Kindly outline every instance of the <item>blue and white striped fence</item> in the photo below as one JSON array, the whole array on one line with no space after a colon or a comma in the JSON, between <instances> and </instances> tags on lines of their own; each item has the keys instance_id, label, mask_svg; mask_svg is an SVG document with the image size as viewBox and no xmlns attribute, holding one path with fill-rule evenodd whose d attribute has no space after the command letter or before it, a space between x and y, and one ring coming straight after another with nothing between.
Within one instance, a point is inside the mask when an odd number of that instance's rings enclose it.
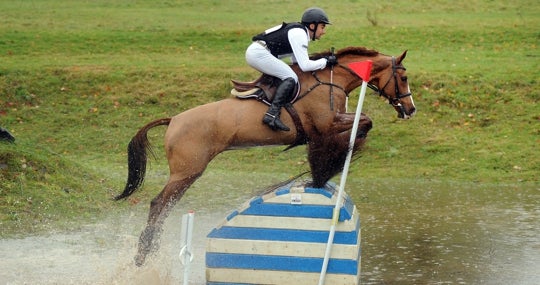
<instances>
[{"instance_id":1,"label":"blue and white striped fence","mask_svg":"<svg viewBox=\"0 0 540 285\"><path fill-rule=\"evenodd\" d=\"M273 192L253 199L227 217L224 222L209 233L206 254L206 280L208 285L269 284L317 284L319 280L334 209L338 194L335 186L329 185L325 188L309 188L297 183L287 185ZM336 229L325 278L325 284L339 285L344 284L358 284L360 275L360 221L356 206L345 193L342 197L339 219Z\"/></svg>"}]
</instances>

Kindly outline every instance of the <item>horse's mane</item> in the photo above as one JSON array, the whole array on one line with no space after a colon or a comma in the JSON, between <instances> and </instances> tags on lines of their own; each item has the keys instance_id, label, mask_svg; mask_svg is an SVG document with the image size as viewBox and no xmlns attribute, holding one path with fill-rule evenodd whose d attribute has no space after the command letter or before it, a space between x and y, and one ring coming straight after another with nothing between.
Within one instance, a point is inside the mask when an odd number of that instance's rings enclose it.
<instances>
[{"instance_id":1,"label":"horse's mane","mask_svg":"<svg viewBox=\"0 0 540 285\"><path fill-rule=\"evenodd\" d=\"M340 57L348 55L353 55L366 56L371 57L379 55L379 52L375 50L371 50L364 47L347 47L339 50L335 53L336 57ZM331 51L326 51L318 53L317 53L310 55L310 59L314 60L322 58L331 55Z\"/></svg>"}]
</instances>

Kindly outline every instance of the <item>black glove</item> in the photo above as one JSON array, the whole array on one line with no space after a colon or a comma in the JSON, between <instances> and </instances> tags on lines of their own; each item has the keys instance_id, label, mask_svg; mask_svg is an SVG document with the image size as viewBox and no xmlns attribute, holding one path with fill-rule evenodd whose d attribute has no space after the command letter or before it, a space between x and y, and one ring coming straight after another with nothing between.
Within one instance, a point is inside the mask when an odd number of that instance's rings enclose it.
<instances>
[{"instance_id":1,"label":"black glove","mask_svg":"<svg viewBox=\"0 0 540 285\"><path fill-rule=\"evenodd\" d=\"M327 62L327 66L330 66L331 67L337 64L338 63L337 59L335 55L331 55L327 57L326 56Z\"/></svg>"}]
</instances>

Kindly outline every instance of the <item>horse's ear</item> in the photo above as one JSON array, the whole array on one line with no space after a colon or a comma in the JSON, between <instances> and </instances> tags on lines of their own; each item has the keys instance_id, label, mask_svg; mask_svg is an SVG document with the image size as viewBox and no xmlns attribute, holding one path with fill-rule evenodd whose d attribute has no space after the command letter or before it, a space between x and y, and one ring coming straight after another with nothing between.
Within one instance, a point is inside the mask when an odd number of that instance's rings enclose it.
<instances>
[{"instance_id":1,"label":"horse's ear","mask_svg":"<svg viewBox=\"0 0 540 285\"><path fill-rule=\"evenodd\" d=\"M397 64L401 64L401 63L406 56L408 50L405 50L398 58L397 60Z\"/></svg>"}]
</instances>

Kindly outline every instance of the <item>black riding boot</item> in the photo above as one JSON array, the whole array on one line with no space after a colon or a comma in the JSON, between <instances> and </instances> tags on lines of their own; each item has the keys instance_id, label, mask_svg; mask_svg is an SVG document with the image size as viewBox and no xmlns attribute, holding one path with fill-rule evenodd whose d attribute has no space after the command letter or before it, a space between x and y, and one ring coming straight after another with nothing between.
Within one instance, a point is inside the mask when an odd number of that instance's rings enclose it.
<instances>
[{"instance_id":1,"label":"black riding boot","mask_svg":"<svg viewBox=\"0 0 540 285\"><path fill-rule=\"evenodd\" d=\"M270 107L266 113L263 118L263 123L268 125L274 130L278 130L287 131L291 130L280 120L280 113L281 109L287 102L288 98L290 98L291 94L294 90L295 86L295 80L292 78L287 78L281 82L281 84L277 87L275 95Z\"/></svg>"}]
</instances>

